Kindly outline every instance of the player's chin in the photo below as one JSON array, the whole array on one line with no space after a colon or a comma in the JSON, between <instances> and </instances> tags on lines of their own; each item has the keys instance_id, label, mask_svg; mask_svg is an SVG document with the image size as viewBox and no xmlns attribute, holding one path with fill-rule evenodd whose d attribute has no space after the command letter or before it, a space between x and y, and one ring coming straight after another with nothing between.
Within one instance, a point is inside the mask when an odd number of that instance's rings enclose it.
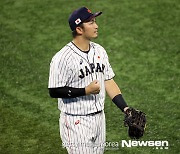
<instances>
[{"instance_id":1,"label":"player's chin","mask_svg":"<svg viewBox=\"0 0 180 154\"><path fill-rule=\"evenodd\" d=\"M98 34L96 32L95 35L91 38L95 39L98 38Z\"/></svg>"},{"instance_id":2,"label":"player's chin","mask_svg":"<svg viewBox=\"0 0 180 154\"><path fill-rule=\"evenodd\" d=\"M96 39L98 36L98 34L94 33L96 34L89 36L91 37L88 37L89 40Z\"/></svg>"}]
</instances>

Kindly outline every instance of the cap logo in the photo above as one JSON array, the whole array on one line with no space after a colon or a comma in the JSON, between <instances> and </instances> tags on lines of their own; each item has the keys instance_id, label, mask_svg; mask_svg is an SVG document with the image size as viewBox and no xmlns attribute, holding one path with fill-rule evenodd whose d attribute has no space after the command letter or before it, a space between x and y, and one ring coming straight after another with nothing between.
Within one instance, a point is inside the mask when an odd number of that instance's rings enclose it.
<instances>
[{"instance_id":1,"label":"cap logo","mask_svg":"<svg viewBox=\"0 0 180 154\"><path fill-rule=\"evenodd\" d=\"M91 13L91 10L87 9L88 12Z\"/></svg>"},{"instance_id":2,"label":"cap logo","mask_svg":"<svg viewBox=\"0 0 180 154\"><path fill-rule=\"evenodd\" d=\"M78 25L81 21L81 19L79 18L75 20L76 25Z\"/></svg>"}]
</instances>

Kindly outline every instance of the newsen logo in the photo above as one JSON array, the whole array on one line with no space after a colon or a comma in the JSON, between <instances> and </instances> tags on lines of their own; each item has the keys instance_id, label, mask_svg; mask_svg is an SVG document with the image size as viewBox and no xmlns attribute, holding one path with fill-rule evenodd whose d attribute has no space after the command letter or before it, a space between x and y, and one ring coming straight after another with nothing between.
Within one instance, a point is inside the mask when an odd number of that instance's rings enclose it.
<instances>
[{"instance_id":1,"label":"newsen logo","mask_svg":"<svg viewBox=\"0 0 180 154\"><path fill-rule=\"evenodd\" d=\"M146 147L144 146L149 147L156 147L156 149L160 148L161 149L168 149L169 143L168 145L168 141L134 141L128 140L130 141L122 140L122 147L129 147L127 148L134 147L139 147L137 146L142 147Z\"/></svg>"}]
</instances>

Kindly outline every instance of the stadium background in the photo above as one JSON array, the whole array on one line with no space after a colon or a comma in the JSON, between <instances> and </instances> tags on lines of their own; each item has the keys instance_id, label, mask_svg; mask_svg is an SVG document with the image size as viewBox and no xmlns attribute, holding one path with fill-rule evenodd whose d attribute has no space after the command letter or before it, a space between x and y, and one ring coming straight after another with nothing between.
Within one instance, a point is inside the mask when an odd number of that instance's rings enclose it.
<instances>
[{"instance_id":1,"label":"stadium background","mask_svg":"<svg viewBox=\"0 0 180 154\"><path fill-rule=\"evenodd\" d=\"M168 141L169 145L168 149L156 149L152 147L142 147L122 148L120 144L122 140L129 140L127 134L127 130L123 125L123 115L107 97L105 107L107 127L107 142L119 142L119 149L114 149L111 147L107 148L106 154L126 153L133 154L140 153L144 154L157 153L167 153L176 154L180 152L179 145L180 132L179 127L180 75L180 31L179 27L180 11L180 4L178 0L95 0L89 1L85 0L17 0L0 0L0 154L24 154L29 153L52 154L62 154L67 152L62 148L59 133L59 127L58 123L59 113L56 100L49 97L47 88L49 71L49 64L53 55L67 43L71 40L71 33L67 21L70 13L77 8L85 5L93 11L103 11L103 15L96 20L99 26L99 38L94 41L100 44L107 50L111 64L116 74L115 80L119 85L123 93L124 97L130 106L137 108L146 112L148 122L145 136L141 140L147 141L152 140Z\"/></svg>"}]
</instances>

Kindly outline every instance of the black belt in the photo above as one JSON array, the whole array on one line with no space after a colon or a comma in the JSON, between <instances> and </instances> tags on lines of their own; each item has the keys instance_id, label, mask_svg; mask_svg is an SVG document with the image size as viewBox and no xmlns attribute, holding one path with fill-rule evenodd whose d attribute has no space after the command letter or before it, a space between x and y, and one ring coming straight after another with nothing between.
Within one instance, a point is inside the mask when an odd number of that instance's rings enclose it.
<instances>
[{"instance_id":1,"label":"black belt","mask_svg":"<svg viewBox=\"0 0 180 154\"><path fill-rule=\"evenodd\" d=\"M89 116L89 115L92 116L98 114L102 112L102 111L103 110L92 113L86 115Z\"/></svg>"},{"instance_id":2,"label":"black belt","mask_svg":"<svg viewBox=\"0 0 180 154\"><path fill-rule=\"evenodd\" d=\"M84 115L78 115L74 114L66 113L65 114L73 116L93 116L102 112L104 110L100 110L102 111L99 111L92 113Z\"/></svg>"}]
</instances>

